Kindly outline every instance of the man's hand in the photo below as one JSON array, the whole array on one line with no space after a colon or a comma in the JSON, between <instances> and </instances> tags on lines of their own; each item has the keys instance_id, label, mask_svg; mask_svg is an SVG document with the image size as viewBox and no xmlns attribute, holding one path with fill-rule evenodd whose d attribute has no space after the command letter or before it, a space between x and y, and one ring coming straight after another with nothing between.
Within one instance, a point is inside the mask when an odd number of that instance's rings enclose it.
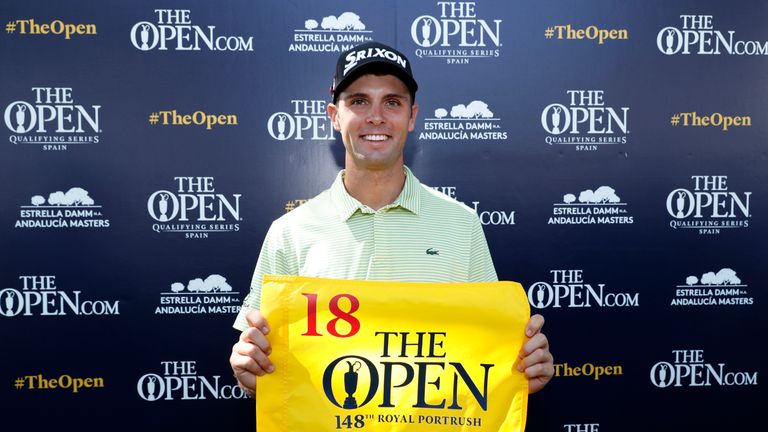
<instances>
[{"instance_id":1,"label":"man's hand","mask_svg":"<svg viewBox=\"0 0 768 432\"><path fill-rule=\"evenodd\" d=\"M544 324L544 320L543 316L536 314L531 317L527 325L525 332L529 340L524 344L520 353L517 369L522 372L524 371L529 381L529 394L535 393L543 388L551 379L554 373L553 357L549 350L549 345L546 337L541 331Z\"/></svg>"},{"instance_id":2,"label":"man's hand","mask_svg":"<svg viewBox=\"0 0 768 432\"><path fill-rule=\"evenodd\" d=\"M271 347L265 336L269 333L269 327L265 319L258 310L252 310L245 316L250 327L242 332L237 343L233 345L230 362L234 375L242 388L252 396L255 391L256 377L274 371L274 366L268 357L271 353Z\"/></svg>"}]
</instances>

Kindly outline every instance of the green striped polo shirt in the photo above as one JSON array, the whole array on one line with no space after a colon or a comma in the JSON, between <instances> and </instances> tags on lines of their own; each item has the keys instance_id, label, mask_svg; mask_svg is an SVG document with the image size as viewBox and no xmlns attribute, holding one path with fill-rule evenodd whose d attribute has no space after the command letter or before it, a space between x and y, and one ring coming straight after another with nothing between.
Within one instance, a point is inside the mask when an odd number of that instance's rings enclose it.
<instances>
[{"instance_id":1,"label":"green striped polo shirt","mask_svg":"<svg viewBox=\"0 0 768 432\"><path fill-rule=\"evenodd\" d=\"M349 195L343 183L343 169L338 175L330 188L273 222L265 238L244 305L233 326L241 331L248 327L244 315L251 309L258 309L260 305L262 277L266 274L293 275L340 279L409 281L414 282L478 282L498 280L479 219L471 208L421 183L405 166L406 180L402 191L394 202L378 210L373 210Z\"/></svg>"}]
</instances>

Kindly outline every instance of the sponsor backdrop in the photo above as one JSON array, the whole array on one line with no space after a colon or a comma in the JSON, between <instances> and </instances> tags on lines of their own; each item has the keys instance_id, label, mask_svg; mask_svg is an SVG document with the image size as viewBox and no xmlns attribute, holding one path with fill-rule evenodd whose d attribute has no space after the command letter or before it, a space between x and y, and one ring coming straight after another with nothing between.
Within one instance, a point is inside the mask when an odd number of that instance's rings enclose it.
<instances>
[{"instance_id":1,"label":"sponsor backdrop","mask_svg":"<svg viewBox=\"0 0 768 432\"><path fill-rule=\"evenodd\" d=\"M529 431L735 430L760 423L757 410L764 393L767 261L767 204L768 5L760 1L460 1L162 1L4 2L0 7L3 26L0 101L0 332L4 347L0 383L4 430L42 430L41 411L52 424L86 430L131 430L171 426L193 430L254 430L254 406L235 385L227 360L238 333L230 327L245 294L268 223L328 187L343 160L343 147L325 115L334 61L341 50L370 39L390 43L410 57L419 83L420 116L407 145L406 162L423 182L475 209L483 224L500 279L522 282L533 311L545 314L557 371L549 387L529 400Z\"/></svg>"}]
</instances>

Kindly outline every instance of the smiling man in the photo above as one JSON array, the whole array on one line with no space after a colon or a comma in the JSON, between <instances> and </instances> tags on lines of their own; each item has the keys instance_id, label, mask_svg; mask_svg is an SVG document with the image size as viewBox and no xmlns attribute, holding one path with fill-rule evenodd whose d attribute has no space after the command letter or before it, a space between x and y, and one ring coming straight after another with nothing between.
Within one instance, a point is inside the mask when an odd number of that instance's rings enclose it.
<instances>
[{"instance_id":1,"label":"smiling man","mask_svg":"<svg viewBox=\"0 0 768 432\"><path fill-rule=\"evenodd\" d=\"M346 150L345 166L329 189L274 222L266 236L244 305L233 326L242 332L232 351L230 361L234 374L242 388L253 395L257 377L275 371L269 358L271 348L266 336L270 329L260 310L262 276L266 274L279 274L341 279L407 281L412 282L490 282L498 280L479 219L472 209L422 184L404 164L403 153L408 134L413 131L418 111L415 96L418 86L413 77L410 63L404 55L391 47L375 42L369 42L344 53L339 57L332 85L333 103L328 105L328 114L334 127L340 134ZM539 391L551 378L555 370L547 339L541 331L544 321L542 315L533 315L527 325L526 334L530 339L521 349L519 367L529 379L529 393Z\"/></svg>"}]
</instances>

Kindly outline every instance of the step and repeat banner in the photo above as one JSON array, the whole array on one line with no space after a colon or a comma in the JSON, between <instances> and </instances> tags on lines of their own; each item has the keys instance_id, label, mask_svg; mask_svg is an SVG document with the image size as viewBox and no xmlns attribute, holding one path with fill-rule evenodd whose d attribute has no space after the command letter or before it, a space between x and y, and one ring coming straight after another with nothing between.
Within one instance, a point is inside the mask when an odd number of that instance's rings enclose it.
<instances>
[{"instance_id":1,"label":"step and repeat banner","mask_svg":"<svg viewBox=\"0 0 768 432\"><path fill-rule=\"evenodd\" d=\"M0 67L0 305L2 429L153 430L163 426L189 430L255 430L255 409L234 381L227 359L238 334L231 326L245 295L268 224L328 187L343 163L344 148L325 114L335 60L341 51L371 39L390 44L410 57L418 83L419 118L406 146L406 162L421 181L475 209L484 227L498 275L523 284L533 313L543 313L555 360L555 378L529 401L528 430L579 432L667 430L737 430L762 424L757 402L764 400L768 215L768 4L762 1L381 1L6 1L1 4Z\"/></svg>"}]
</instances>

